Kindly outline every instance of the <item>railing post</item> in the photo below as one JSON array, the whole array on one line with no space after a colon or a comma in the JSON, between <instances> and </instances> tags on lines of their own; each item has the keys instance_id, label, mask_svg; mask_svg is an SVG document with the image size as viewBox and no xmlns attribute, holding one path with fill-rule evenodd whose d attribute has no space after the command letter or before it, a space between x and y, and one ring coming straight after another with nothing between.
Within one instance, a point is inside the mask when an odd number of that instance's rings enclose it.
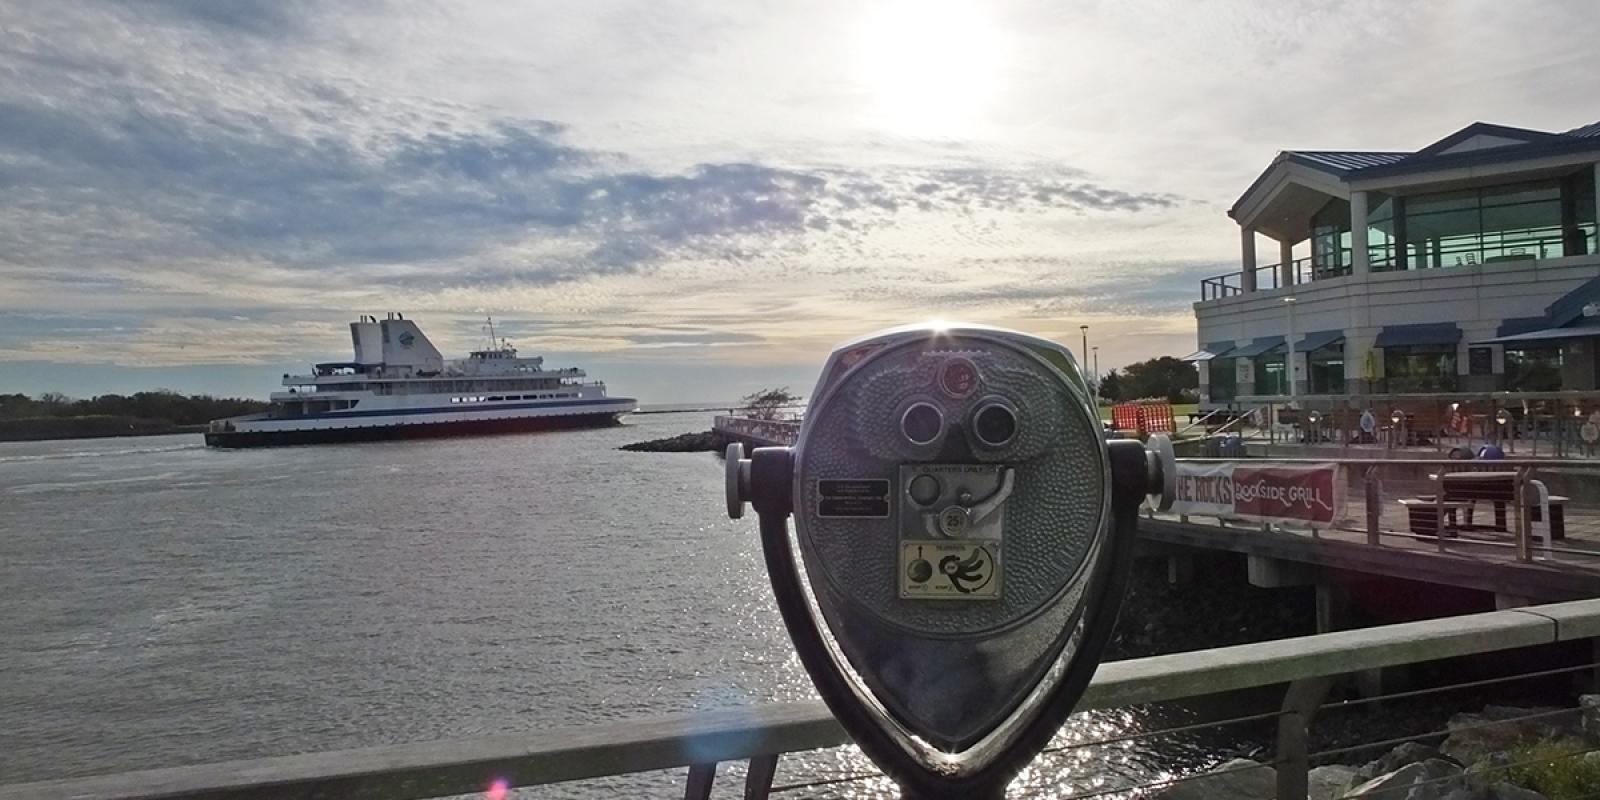
<instances>
[{"instance_id":1,"label":"railing post","mask_svg":"<svg viewBox=\"0 0 1600 800\"><path fill-rule=\"evenodd\" d=\"M1445 473L1445 469L1442 465L1436 467L1437 471L1435 478L1435 516L1434 520L1436 545L1439 552L1446 552L1445 540L1444 495L1443 480Z\"/></svg>"},{"instance_id":2,"label":"railing post","mask_svg":"<svg viewBox=\"0 0 1600 800\"><path fill-rule=\"evenodd\" d=\"M1381 545L1381 487L1377 478L1378 467L1374 465L1367 468L1364 474L1364 484L1366 508L1366 518L1367 540L1370 545Z\"/></svg>"},{"instance_id":3,"label":"railing post","mask_svg":"<svg viewBox=\"0 0 1600 800\"><path fill-rule=\"evenodd\" d=\"M1529 538L1530 521L1528 517L1528 508L1525 499L1526 483L1529 467L1518 467L1513 489L1513 498L1515 517L1515 549L1516 559L1520 562L1528 562L1532 560Z\"/></svg>"},{"instance_id":4,"label":"railing post","mask_svg":"<svg viewBox=\"0 0 1600 800\"><path fill-rule=\"evenodd\" d=\"M1276 742L1276 798L1303 798L1308 796L1309 750L1307 740L1311 723L1334 680L1334 676L1321 676L1292 682L1286 692L1278 722Z\"/></svg>"},{"instance_id":5,"label":"railing post","mask_svg":"<svg viewBox=\"0 0 1600 800\"><path fill-rule=\"evenodd\" d=\"M770 794L780 754L774 754L758 756L750 758L745 785L744 800L766 800Z\"/></svg>"},{"instance_id":6,"label":"railing post","mask_svg":"<svg viewBox=\"0 0 1600 800\"><path fill-rule=\"evenodd\" d=\"M694 764L689 767L684 796L685 800L709 800L716 772L717 762L706 764Z\"/></svg>"}]
</instances>

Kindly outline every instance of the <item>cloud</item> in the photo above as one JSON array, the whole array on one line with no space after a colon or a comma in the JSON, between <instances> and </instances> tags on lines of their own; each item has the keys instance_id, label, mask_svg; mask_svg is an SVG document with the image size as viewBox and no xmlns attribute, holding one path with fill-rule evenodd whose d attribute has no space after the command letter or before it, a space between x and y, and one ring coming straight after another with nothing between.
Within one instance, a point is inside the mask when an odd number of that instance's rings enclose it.
<instances>
[{"instance_id":1,"label":"cloud","mask_svg":"<svg viewBox=\"0 0 1600 800\"><path fill-rule=\"evenodd\" d=\"M500 332L534 350L628 354L661 362L714 348L723 360L799 359L835 336L908 303L1029 314L1053 307L1042 286L1029 289L1018 260L973 261L972 252L1031 250L1073 224L1097 228L1161 219L1190 203L1169 193L1117 187L1078 167L948 143L907 153L869 135L838 150L732 145L663 158L645 137L606 137L598 126L441 97L405 94L349 67L378 44L358 16L377 5L150 0L124 5L64 5L24 2L0 12L0 298L0 309L31 311L0 327L0 360L154 365L291 362L339 350L346 314L399 309L428 320L430 334L452 353L479 340L482 311L508 316ZM931 271L948 277L940 286L925 286Z\"/></svg>"},{"instance_id":2,"label":"cloud","mask_svg":"<svg viewBox=\"0 0 1600 800\"><path fill-rule=\"evenodd\" d=\"M677 175L626 169L626 158L568 145L561 126L547 121L500 121L486 128L414 135L400 131L361 140L301 136L267 125L244 131L232 121L129 103L112 113L96 108L63 109L13 101L0 106L10 125L0 133L0 183L14 199L0 201L19 221L7 237L18 241L6 256L16 262L65 267L78 260L249 257L284 266L320 269L355 263L418 263L482 255L528 279L553 281L620 272L676 256L741 258L753 240L789 246L818 231L859 231L892 224L908 213L1067 209L1080 212L1137 212L1174 205L1167 195L1125 192L1090 183L974 170L872 174L828 168L788 169L753 163L701 164ZM114 238L75 254L47 233L120 209L138 209L120 253ZM549 236L567 252L519 248Z\"/></svg>"},{"instance_id":3,"label":"cloud","mask_svg":"<svg viewBox=\"0 0 1600 800\"><path fill-rule=\"evenodd\" d=\"M914 223L917 216L1008 212L1137 213L1174 206L1173 196L1108 187L1070 169L780 166L752 161L706 162L673 172L641 168L625 154L578 145L565 125L548 120L462 115L446 104L414 101L396 107L327 81L292 79L259 83L260 99L244 104L210 93L181 93L164 83L179 66L156 59L130 67L89 47L58 46L25 31L0 35L0 68L12 74L0 98L0 255L12 275L47 282L69 273L137 283L144 267L155 263L201 275L272 268L316 272L333 281L369 265L400 268L359 277L406 285L547 285L598 276L635 274L677 259L742 262L776 253L853 246L868 232ZM292 3L152 2L165 21L280 38L295 33L307 13Z\"/></svg>"}]
</instances>

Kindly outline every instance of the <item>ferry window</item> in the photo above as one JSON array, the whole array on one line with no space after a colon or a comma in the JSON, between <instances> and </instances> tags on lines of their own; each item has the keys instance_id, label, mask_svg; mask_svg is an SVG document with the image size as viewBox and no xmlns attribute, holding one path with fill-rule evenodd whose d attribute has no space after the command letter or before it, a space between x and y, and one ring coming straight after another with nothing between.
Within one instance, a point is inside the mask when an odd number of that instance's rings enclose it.
<instances>
[{"instance_id":1,"label":"ferry window","mask_svg":"<svg viewBox=\"0 0 1600 800\"><path fill-rule=\"evenodd\" d=\"M502 396L491 396L486 399L491 402L500 401L506 399Z\"/></svg>"}]
</instances>

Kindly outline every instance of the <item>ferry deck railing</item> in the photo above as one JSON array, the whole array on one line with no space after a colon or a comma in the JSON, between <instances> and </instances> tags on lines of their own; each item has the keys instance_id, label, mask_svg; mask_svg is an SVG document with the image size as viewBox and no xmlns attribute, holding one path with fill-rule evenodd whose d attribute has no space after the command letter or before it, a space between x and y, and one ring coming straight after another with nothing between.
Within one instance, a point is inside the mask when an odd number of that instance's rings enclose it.
<instances>
[{"instance_id":1,"label":"ferry deck railing","mask_svg":"<svg viewBox=\"0 0 1600 800\"><path fill-rule=\"evenodd\" d=\"M453 795L505 796L510 789L650 771L688 768L685 798L709 798L718 763L749 760L744 797L765 798L782 754L847 744L845 735L820 702L803 702L674 715L535 733L292 755L0 786L0 800L67 798L78 800L230 800L338 798L429 798ZM1278 797L1305 797L1310 760L1352 748L1309 753L1308 732L1324 702L1336 678L1376 669L1566 642L1594 641L1600 634L1600 598L1393 625L1102 664L1078 706L1080 712L1181 700L1232 691L1287 684L1280 711L1259 716L1276 719L1275 779ZM1590 664L1523 675L1529 677L1596 668ZM1067 776L1031 775L1030 781L1056 782ZM1130 790L1187 778L1126 787ZM1106 796L1099 788L1081 796Z\"/></svg>"}]
</instances>

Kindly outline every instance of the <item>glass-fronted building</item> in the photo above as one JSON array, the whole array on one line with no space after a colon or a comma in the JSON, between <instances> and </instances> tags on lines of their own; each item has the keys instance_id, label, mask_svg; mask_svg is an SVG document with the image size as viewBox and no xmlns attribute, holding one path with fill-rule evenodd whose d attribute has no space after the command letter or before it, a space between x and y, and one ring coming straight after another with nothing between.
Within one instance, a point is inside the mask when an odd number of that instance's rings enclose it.
<instances>
[{"instance_id":1,"label":"glass-fronted building","mask_svg":"<svg viewBox=\"0 0 1600 800\"><path fill-rule=\"evenodd\" d=\"M1202 401L1213 408L1246 398L1289 394L1317 395L1516 390L1595 389L1600 341L1600 211L1595 200L1600 179L1600 122L1558 134L1477 122L1415 152L1289 151L1280 153L1228 212L1241 225L1241 270L1203 280L1195 310L1200 348L1187 358L1200 366ZM1257 256L1262 237L1278 242L1278 263L1260 266Z\"/></svg>"}]
</instances>

